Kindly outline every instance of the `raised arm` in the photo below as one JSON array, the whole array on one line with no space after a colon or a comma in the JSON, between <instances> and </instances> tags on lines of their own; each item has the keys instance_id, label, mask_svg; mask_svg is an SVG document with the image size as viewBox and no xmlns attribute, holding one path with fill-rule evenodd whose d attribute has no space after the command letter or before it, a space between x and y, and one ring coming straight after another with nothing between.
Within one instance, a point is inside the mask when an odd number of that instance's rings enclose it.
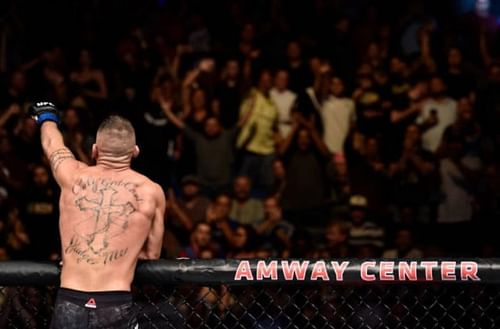
<instances>
[{"instance_id":1,"label":"raised arm","mask_svg":"<svg viewBox=\"0 0 500 329\"><path fill-rule=\"evenodd\" d=\"M433 27L428 23L423 27L421 28L420 35L420 39L421 59L420 57L421 62L427 69L431 73L436 72L436 63L432 56L431 41L431 35Z\"/></svg>"},{"instance_id":2,"label":"raised arm","mask_svg":"<svg viewBox=\"0 0 500 329\"><path fill-rule=\"evenodd\" d=\"M58 184L62 186L70 184L71 178L77 169L87 167L84 163L77 161L72 153L64 144L62 135L57 126L59 119L58 111L54 104L47 102L39 102L32 105L29 110L30 114L40 126L42 148L50 163L53 175Z\"/></svg>"},{"instance_id":3,"label":"raised arm","mask_svg":"<svg viewBox=\"0 0 500 329\"><path fill-rule=\"evenodd\" d=\"M321 137L314 125L314 121L311 121L311 123L309 123L307 127L310 133L311 137L311 139L313 143L317 149L322 154L327 157L331 156L331 154L328 148Z\"/></svg>"},{"instance_id":4,"label":"raised arm","mask_svg":"<svg viewBox=\"0 0 500 329\"><path fill-rule=\"evenodd\" d=\"M164 231L165 210L166 206L166 201L164 193L162 188L157 184L155 188L155 193L157 196L157 202L151 228L146 241L143 249L139 255L139 259L145 259L150 260L155 259L159 259L161 254Z\"/></svg>"},{"instance_id":5,"label":"raised arm","mask_svg":"<svg viewBox=\"0 0 500 329\"><path fill-rule=\"evenodd\" d=\"M108 90L107 86L106 79L102 71L99 70L94 73L94 81L97 83L99 91L95 91L86 89L84 90L84 94L88 96L100 99L106 99L108 96Z\"/></svg>"},{"instance_id":6,"label":"raised arm","mask_svg":"<svg viewBox=\"0 0 500 329\"><path fill-rule=\"evenodd\" d=\"M185 78L182 83L182 89L181 94L183 109L182 113L183 112L182 116L185 118L188 117L191 111L191 91L193 83L194 83L200 74L202 72L197 68L187 73Z\"/></svg>"},{"instance_id":7,"label":"raised arm","mask_svg":"<svg viewBox=\"0 0 500 329\"><path fill-rule=\"evenodd\" d=\"M166 101L160 94L159 98L159 102L163 112L168 119L170 121L177 127L182 130L185 128L185 123L173 113L171 108L172 106L172 102Z\"/></svg>"},{"instance_id":8,"label":"raised arm","mask_svg":"<svg viewBox=\"0 0 500 329\"><path fill-rule=\"evenodd\" d=\"M292 116L292 128L288 135L281 141L278 147L278 152L280 155L284 155L289 149L295 136L299 129L299 125L297 117L295 117L299 114L295 114L297 115Z\"/></svg>"},{"instance_id":9,"label":"raised arm","mask_svg":"<svg viewBox=\"0 0 500 329\"><path fill-rule=\"evenodd\" d=\"M12 103L8 108L8 109L1 114L0 115L0 129L3 129L4 126L12 117L21 113L21 109L19 105L16 103Z\"/></svg>"},{"instance_id":10,"label":"raised arm","mask_svg":"<svg viewBox=\"0 0 500 329\"><path fill-rule=\"evenodd\" d=\"M481 27L480 33L479 36L479 48L482 60L485 67L488 67L493 61L490 51L489 52L487 37L486 32L484 27Z\"/></svg>"}]
</instances>

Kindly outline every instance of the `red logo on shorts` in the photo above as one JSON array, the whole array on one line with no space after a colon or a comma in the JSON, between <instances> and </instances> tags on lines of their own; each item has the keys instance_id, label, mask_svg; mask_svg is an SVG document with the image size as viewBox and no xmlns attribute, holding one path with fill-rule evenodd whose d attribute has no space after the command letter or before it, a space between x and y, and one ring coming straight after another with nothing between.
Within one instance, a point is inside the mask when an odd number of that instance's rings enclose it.
<instances>
[{"instance_id":1,"label":"red logo on shorts","mask_svg":"<svg viewBox=\"0 0 500 329\"><path fill-rule=\"evenodd\" d=\"M94 299L95 298L90 298L85 305L85 307L90 308L96 308L96 303Z\"/></svg>"}]
</instances>

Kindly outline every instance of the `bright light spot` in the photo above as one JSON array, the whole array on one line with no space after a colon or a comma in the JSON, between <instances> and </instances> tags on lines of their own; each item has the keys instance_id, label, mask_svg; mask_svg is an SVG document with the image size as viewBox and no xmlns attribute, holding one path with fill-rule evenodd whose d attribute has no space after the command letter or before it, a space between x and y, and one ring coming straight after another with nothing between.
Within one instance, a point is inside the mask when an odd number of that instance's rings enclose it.
<instances>
[{"instance_id":1,"label":"bright light spot","mask_svg":"<svg viewBox=\"0 0 500 329\"><path fill-rule=\"evenodd\" d=\"M475 4L476 12L479 16L485 17L489 15L490 4L490 0L476 0L476 6Z\"/></svg>"}]
</instances>

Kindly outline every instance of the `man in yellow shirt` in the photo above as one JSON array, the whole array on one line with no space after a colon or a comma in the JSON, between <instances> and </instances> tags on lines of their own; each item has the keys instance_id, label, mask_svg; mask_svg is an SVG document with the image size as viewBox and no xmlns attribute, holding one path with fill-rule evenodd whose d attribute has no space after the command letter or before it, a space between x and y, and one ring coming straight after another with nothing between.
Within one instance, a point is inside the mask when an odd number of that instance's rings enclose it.
<instances>
[{"instance_id":1,"label":"man in yellow shirt","mask_svg":"<svg viewBox=\"0 0 500 329\"><path fill-rule=\"evenodd\" d=\"M278 126L278 109L269 96L269 92L272 86L272 76L269 71L265 70L260 73L257 88L252 89L248 96L242 103L240 111L240 116L244 116L249 111L253 111L246 123L242 127L237 142L237 146L244 151L244 154L240 174L249 177L258 186L269 188L272 186L272 163L274 159L276 143L279 137Z\"/></svg>"}]
</instances>

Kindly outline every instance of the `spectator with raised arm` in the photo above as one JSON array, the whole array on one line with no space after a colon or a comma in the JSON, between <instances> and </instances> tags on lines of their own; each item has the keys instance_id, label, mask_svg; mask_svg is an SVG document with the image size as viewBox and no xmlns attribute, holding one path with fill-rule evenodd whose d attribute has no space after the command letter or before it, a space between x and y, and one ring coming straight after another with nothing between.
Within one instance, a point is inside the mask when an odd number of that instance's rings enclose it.
<instances>
[{"instance_id":1,"label":"spectator with raised arm","mask_svg":"<svg viewBox=\"0 0 500 329\"><path fill-rule=\"evenodd\" d=\"M238 130L248 119L252 113L251 111L241 118L238 124L230 130L225 130L221 126L218 118L213 116L206 119L204 123L204 129L203 133L199 133L172 112L172 104L166 100L160 98L161 106L167 118L176 126L183 131L184 135L194 144L196 159L196 172L202 187L210 196L227 188L230 182L231 176L231 168L234 158L234 144Z\"/></svg>"},{"instance_id":2,"label":"spectator with raised arm","mask_svg":"<svg viewBox=\"0 0 500 329\"><path fill-rule=\"evenodd\" d=\"M249 117L242 126L237 142L237 146L244 152L240 170L240 174L250 177L255 185L270 190L273 184L272 177L272 162L274 159L276 142L279 138L278 127L278 109L270 97L270 92L272 85L272 76L270 71L265 70L260 73L257 88L253 89L241 105L240 116L242 118Z\"/></svg>"},{"instance_id":3,"label":"spectator with raised arm","mask_svg":"<svg viewBox=\"0 0 500 329\"><path fill-rule=\"evenodd\" d=\"M312 225L321 223L326 214L325 208L328 200L329 184L326 173L326 168L331 155L329 151L315 127L314 121L301 118L300 115L296 115L292 129L292 131L280 146L280 154L282 155L286 170L286 184L282 196L282 205L288 219L295 225L301 225L305 221Z\"/></svg>"},{"instance_id":4,"label":"spectator with raised arm","mask_svg":"<svg viewBox=\"0 0 500 329\"><path fill-rule=\"evenodd\" d=\"M214 103L214 111L219 117L224 128L229 129L233 127L237 124L239 117L240 105L245 91L247 87L241 73L241 68L239 62L235 59L228 59L222 71L220 80L216 87Z\"/></svg>"},{"instance_id":5,"label":"spectator with raised arm","mask_svg":"<svg viewBox=\"0 0 500 329\"><path fill-rule=\"evenodd\" d=\"M409 208L415 213L420 221L426 222L430 222L431 218L431 214L435 205L436 185L438 179L436 158L433 153L422 149L421 134L418 124L408 125L402 145L402 149L400 157L391 162L388 168L388 174L393 185L392 195L391 199L396 207L396 218L401 218L401 213L404 209Z\"/></svg>"}]
</instances>

